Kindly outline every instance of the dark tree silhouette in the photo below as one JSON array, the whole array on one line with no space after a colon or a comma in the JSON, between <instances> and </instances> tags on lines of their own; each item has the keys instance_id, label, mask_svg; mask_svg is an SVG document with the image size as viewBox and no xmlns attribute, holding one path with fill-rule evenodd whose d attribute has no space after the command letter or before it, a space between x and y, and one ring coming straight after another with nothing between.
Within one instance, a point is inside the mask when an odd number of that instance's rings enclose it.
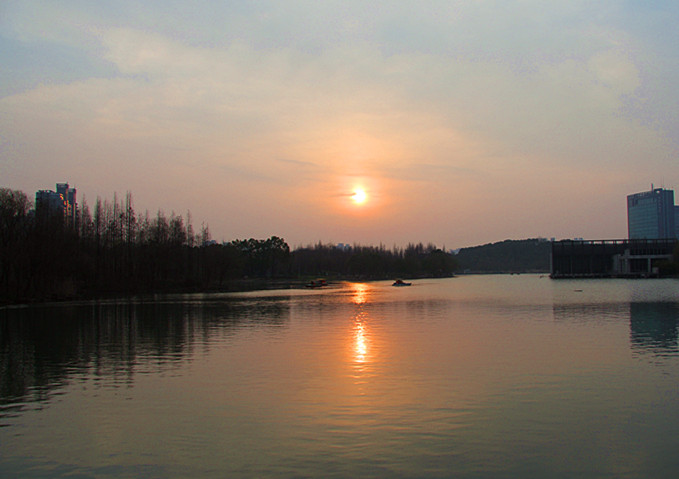
<instances>
[{"instance_id":1,"label":"dark tree silhouette","mask_svg":"<svg viewBox=\"0 0 679 479\"><path fill-rule=\"evenodd\" d=\"M319 244L291 251L284 239L277 236L261 239L252 238L220 243L212 241L208 224L203 223L198 234L194 233L189 212L186 219L174 212L167 216L161 209L152 217L147 210L142 215L134 212L132 193L127 192L123 201L115 193L112 201L97 197L92 212L84 198L77 211L75 226L66 222L63 216L47 209L32 212L30 199L23 192L2 188L0 194L0 303L151 292L186 291L239 288L256 280L273 281L323 276L368 279L402 276L443 276L452 274L455 264L453 256L431 245L410 245L405 249L364 246L342 247Z\"/></svg>"}]
</instances>

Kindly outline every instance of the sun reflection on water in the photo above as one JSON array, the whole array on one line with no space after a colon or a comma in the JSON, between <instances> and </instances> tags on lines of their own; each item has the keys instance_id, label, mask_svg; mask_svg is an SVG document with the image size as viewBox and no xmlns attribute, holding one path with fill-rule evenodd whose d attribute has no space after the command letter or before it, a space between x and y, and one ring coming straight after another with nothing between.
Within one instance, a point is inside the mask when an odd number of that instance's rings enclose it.
<instances>
[{"instance_id":1,"label":"sun reflection on water","mask_svg":"<svg viewBox=\"0 0 679 479\"><path fill-rule=\"evenodd\" d=\"M357 283L352 285L353 289L352 294L352 301L357 307L357 311L353 319L353 362L358 366L363 366L371 360L371 345L370 334L367 323L369 319L368 312L364 309L368 302L369 293L370 287L365 284Z\"/></svg>"},{"instance_id":2,"label":"sun reflection on water","mask_svg":"<svg viewBox=\"0 0 679 479\"><path fill-rule=\"evenodd\" d=\"M366 335L366 331L365 324L361 322L360 318L357 318L355 322L354 328L355 336L355 361L358 363L365 363L367 358L368 352L368 340Z\"/></svg>"},{"instance_id":3,"label":"sun reflection on water","mask_svg":"<svg viewBox=\"0 0 679 479\"><path fill-rule=\"evenodd\" d=\"M352 294L353 292L352 302L357 305L364 305L367 301L368 297L369 285L360 283L356 283L352 285L353 289Z\"/></svg>"}]
</instances>

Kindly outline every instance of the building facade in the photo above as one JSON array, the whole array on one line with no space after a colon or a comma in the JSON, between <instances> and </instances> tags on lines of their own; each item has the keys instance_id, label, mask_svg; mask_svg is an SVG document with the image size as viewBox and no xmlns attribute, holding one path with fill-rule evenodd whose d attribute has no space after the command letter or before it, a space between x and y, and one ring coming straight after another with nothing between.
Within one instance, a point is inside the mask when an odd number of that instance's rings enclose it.
<instances>
[{"instance_id":1,"label":"building facade","mask_svg":"<svg viewBox=\"0 0 679 479\"><path fill-rule=\"evenodd\" d=\"M587 278L610 277L653 277L659 275L663 264L671 260L677 241L673 239L631 239L629 240L565 240L552 242L550 274L552 278Z\"/></svg>"},{"instance_id":2,"label":"building facade","mask_svg":"<svg viewBox=\"0 0 679 479\"><path fill-rule=\"evenodd\" d=\"M674 203L674 191L661 188L653 188L649 191L638 193L627 196L628 234L628 239L656 239L677 238L678 226L675 220L679 214Z\"/></svg>"},{"instance_id":3,"label":"building facade","mask_svg":"<svg viewBox=\"0 0 679 479\"><path fill-rule=\"evenodd\" d=\"M76 188L70 188L68 183L56 183L56 192L51 190L40 190L36 192L35 203L36 214L43 217L56 215L63 216L65 224L76 226L77 207L76 196Z\"/></svg>"}]
</instances>

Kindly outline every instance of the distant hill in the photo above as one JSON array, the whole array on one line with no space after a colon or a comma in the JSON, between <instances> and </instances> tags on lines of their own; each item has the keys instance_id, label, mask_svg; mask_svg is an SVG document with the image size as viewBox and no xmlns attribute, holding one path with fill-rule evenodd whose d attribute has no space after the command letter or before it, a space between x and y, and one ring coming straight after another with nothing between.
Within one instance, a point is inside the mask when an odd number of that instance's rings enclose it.
<instances>
[{"instance_id":1,"label":"distant hill","mask_svg":"<svg viewBox=\"0 0 679 479\"><path fill-rule=\"evenodd\" d=\"M455 258L458 264L457 272L467 271L471 272L488 273L494 272L501 273L548 272L550 267L551 244L547 239L540 238L538 239L510 240L468 248L461 248Z\"/></svg>"}]
</instances>

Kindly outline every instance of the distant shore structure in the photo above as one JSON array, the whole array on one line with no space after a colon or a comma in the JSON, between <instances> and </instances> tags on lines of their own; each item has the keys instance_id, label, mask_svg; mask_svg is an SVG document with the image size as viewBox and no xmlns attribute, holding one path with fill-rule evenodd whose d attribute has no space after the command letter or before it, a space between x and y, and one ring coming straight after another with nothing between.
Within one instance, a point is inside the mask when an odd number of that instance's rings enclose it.
<instances>
[{"instance_id":1,"label":"distant shore structure","mask_svg":"<svg viewBox=\"0 0 679 479\"><path fill-rule=\"evenodd\" d=\"M553 242L550 261L550 276L555 279L562 278L638 278L657 277L660 273L660 266L671 259L677 239L640 239L638 240L564 240Z\"/></svg>"},{"instance_id":2,"label":"distant shore structure","mask_svg":"<svg viewBox=\"0 0 679 479\"><path fill-rule=\"evenodd\" d=\"M655 277L659 276L662 265L672 260L674 251L679 237L679 206L674 205L674 191L663 188L655 188L651 184L651 190L627 195L628 239L624 240L565 240L552 242L552 248L550 260L550 277L555 278L635 277Z\"/></svg>"},{"instance_id":3,"label":"distant shore structure","mask_svg":"<svg viewBox=\"0 0 679 479\"><path fill-rule=\"evenodd\" d=\"M56 183L56 191L50 190L40 190L36 192L35 203L36 216L53 216L57 215L62 216L66 224L74 226L78 223L76 223L77 213L76 188L70 187L68 183Z\"/></svg>"},{"instance_id":4,"label":"distant shore structure","mask_svg":"<svg viewBox=\"0 0 679 479\"><path fill-rule=\"evenodd\" d=\"M651 185L652 190L633 194L627 196L628 236L629 240L646 239L679 239L679 206L674 205L674 191L662 188L655 188Z\"/></svg>"}]
</instances>

